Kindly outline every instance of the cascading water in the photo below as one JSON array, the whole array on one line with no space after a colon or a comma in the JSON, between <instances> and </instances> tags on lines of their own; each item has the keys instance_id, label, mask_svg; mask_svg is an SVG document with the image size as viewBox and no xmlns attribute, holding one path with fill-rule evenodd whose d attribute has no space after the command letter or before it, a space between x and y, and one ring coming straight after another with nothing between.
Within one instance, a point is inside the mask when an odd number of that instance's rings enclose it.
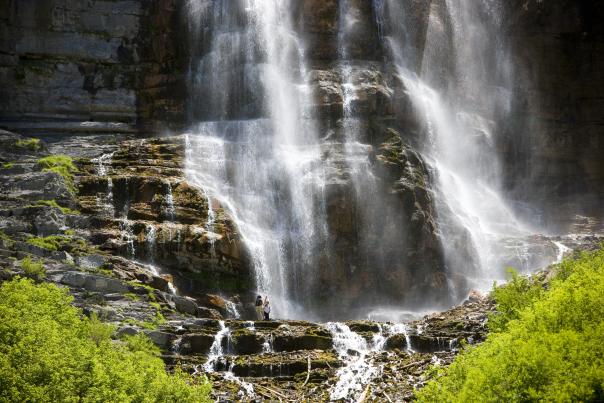
<instances>
[{"instance_id":1,"label":"cascading water","mask_svg":"<svg viewBox=\"0 0 604 403\"><path fill-rule=\"evenodd\" d=\"M191 46L189 111L192 124L186 139L186 173L188 181L200 189L208 200L208 237L214 231L215 205L225 209L236 225L254 269L257 292L270 297L275 317L326 319L380 312L399 318L411 310L421 310L463 299L471 288L485 289L504 275L503 266L512 258L527 263L525 239L532 231L518 220L501 190L501 171L497 157L499 127L510 113L511 73L508 55L498 33L501 0L440 0L427 3L374 0L371 5L349 0L339 0L334 52L338 55L330 64L311 59L300 26L301 7L294 0L257 0L219 1L187 0L186 7ZM330 83L341 96L342 113L317 117L316 77L339 76ZM375 162L384 142L377 126L399 119L394 125L400 135L400 149L384 147L390 152L405 154L387 168ZM370 56L359 52L359 41L368 32L364 14L373 14L379 49ZM385 112L380 123L367 115L382 107L380 97L371 110L368 100L373 91L381 91L385 107L405 108L402 120L397 112ZM425 11L425 31L409 22ZM397 174L401 190L383 177ZM384 62L377 62L376 54L384 55Z\"/></svg>"},{"instance_id":2,"label":"cascading water","mask_svg":"<svg viewBox=\"0 0 604 403\"><path fill-rule=\"evenodd\" d=\"M520 240L532 233L532 229L518 220L508 202L502 196L501 178L502 174L497 153L499 124L509 118L512 92L509 56L498 32L502 5L501 0L485 0L477 1L449 0L433 3L430 11L423 55L418 56L418 51L413 49L409 32L397 25L411 10L393 0L381 0L376 7L385 44L397 74L404 86L425 134L422 146L424 155L434 172L438 221L449 270L457 276L464 276L468 284L461 289L472 287L484 290L491 286L492 280L503 278L506 252L504 243L511 238ZM527 246L521 240L514 255L521 257L516 261L522 262L521 250ZM417 59L421 60L421 70L417 71ZM450 292L457 291L454 284Z\"/></svg>"},{"instance_id":3,"label":"cascading water","mask_svg":"<svg viewBox=\"0 0 604 403\"><path fill-rule=\"evenodd\" d=\"M112 179L109 175L110 171L110 166L115 152L111 152L100 156L90 161L97 164L96 171L96 175L107 178L107 189L104 197L99 197L99 201L106 212L108 216L113 217L115 214L114 202L113 197L113 183Z\"/></svg>"},{"instance_id":4,"label":"cascading water","mask_svg":"<svg viewBox=\"0 0 604 403\"><path fill-rule=\"evenodd\" d=\"M371 344L357 333L352 331L346 324L335 322L325 324L326 329L333 335L333 348L345 365L337 371L338 381L332 388L330 392L330 398L335 401L344 400L352 400L360 394L365 386L381 373L382 368L375 364L372 355L378 354L383 351L389 336L404 334L407 342L407 351L412 352L406 325L402 324L380 324L379 332L374 334Z\"/></svg>"},{"instance_id":5,"label":"cascading water","mask_svg":"<svg viewBox=\"0 0 604 403\"><path fill-rule=\"evenodd\" d=\"M206 372L214 372L216 369L216 364L224 357L225 353L223 349L223 341L226 337L227 341L230 337L231 329L225 325L225 321L219 321L219 330L214 337L214 340L210 348L207 360L203 367Z\"/></svg>"},{"instance_id":6,"label":"cascading water","mask_svg":"<svg viewBox=\"0 0 604 403\"><path fill-rule=\"evenodd\" d=\"M187 174L191 182L201 188L229 210L251 255L255 269L257 289L262 293L270 295L276 316L296 316L296 307L289 302L303 298L300 279L305 269L312 266L314 244L320 236L320 206L316 202L321 183L320 164L320 150L311 121L302 117L302 107L309 96L303 56L304 47L294 33L290 12L291 2L275 0L251 0L239 2L188 0L188 7L191 32L200 45L209 45L191 65L191 78L196 91L192 96L201 95L206 99L201 110L194 111L202 121L187 135Z\"/></svg>"}]
</instances>

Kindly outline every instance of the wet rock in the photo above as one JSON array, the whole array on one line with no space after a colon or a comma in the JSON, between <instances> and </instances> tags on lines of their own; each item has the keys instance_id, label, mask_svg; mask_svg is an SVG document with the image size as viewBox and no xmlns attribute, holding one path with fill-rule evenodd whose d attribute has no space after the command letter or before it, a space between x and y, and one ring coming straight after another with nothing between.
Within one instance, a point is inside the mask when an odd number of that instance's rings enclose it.
<instances>
[{"instance_id":1,"label":"wet rock","mask_svg":"<svg viewBox=\"0 0 604 403\"><path fill-rule=\"evenodd\" d=\"M400 350L404 350L408 347L407 345L407 341L405 336L401 334L397 334L389 337L386 341L385 348L388 350L393 350L397 349Z\"/></svg>"},{"instance_id":2,"label":"wet rock","mask_svg":"<svg viewBox=\"0 0 604 403\"><path fill-rule=\"evenodd\" d=\"M198 307L197 314L197 316L201 318L220 319L222 318L222 315L217 310L209 308L203 307Z\"/></svg>"},{"instance_id":3,"label":"wet rock","mask_svg":"<svg viewBox=\"0 0 604 403\"><path fill-rule=\"evenodd\" d=\"M352 321L350 322L346 322L351 331L359 333L360 332L371 332L376 333L380 331L380 328L377 323L368 321Z\"/></svg>"},{"instance_id":4,"label":"wet rock","mask_svg":"<svg viewBox=\"0 0 604 403\"><path fill-rule=\"evenodd\" d=\"M263 350L264 338L260 335L256 333L246 329L240 329L232 332L231 337L233 350L238 354L242 355L255 354L259 353Z\"/></svg>"},{"instance_id":5,"label":"wet rock","mask_svg":"<svg viewBox=\"0 0 604 403\"><path fill-rule=\"evenodd\" d=\"M165 332L159 331L147 331L145 333L154 344L159 347L164 349L169 347L175 337L173 334Z\"/></svg>"},{"instance_id":6,"label":"wet rock","mask_svg":"<svg viewBox=\"0 0 604 403\"><path fill-rule=\"evenodd\" d=\"M180 354L207 354L214 341L214 336L210 334L187 334L182 337L180 348Z\"/></svg>"},{"instance_id":7,"label":"wet rock","mask_svg":"<svg viewBox=\"0 0 604 403\"><path fill-rule=\"evenodd\" d=\"M273 342L273 347L276 352L307 350L329 350L332 346L332 341L331 337L316 335L304 334L302 335L275 335Z\"/></svg>"},{"instance_id":8,"label":"wet rock","mask_svg":"<svg viewBox=\"0 0 604 403\"><path fill-rule=\"evenodd\" d=\"M191 298L182 297L178 296L172 296L172 300L175 304L176 309L180 312L192 315L197 315L198 311L198 307L196 301Z\"/></svg>"}]
</instances>

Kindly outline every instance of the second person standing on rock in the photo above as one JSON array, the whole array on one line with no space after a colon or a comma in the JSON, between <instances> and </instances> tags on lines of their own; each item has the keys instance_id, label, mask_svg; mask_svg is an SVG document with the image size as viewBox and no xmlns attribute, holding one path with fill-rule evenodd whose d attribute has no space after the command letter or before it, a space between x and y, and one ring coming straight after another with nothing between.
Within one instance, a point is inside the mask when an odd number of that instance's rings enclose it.
<instances>
[{"instance_id":1,"label":"second person standing on rock","mask_svg":"<svg viewBox=\"0 0 604 403\"><path fill-rule=\"evenodd\" d=\"M264 307L263 312L264 310L264 320L270 320L270 315L271 309L268 297L265 297Z\"/></svg>"},{"instance_id":2,"label":"second person standing on rock","mask_svg":"<svg viewBox=\"0 0 604 403\"><path fill-rule=\"evenodd\" d=\"M263 318L263 301L260 295L258 295L255 302L256 318L258 320L262 320Z\"/></svg>"}]
</instances>

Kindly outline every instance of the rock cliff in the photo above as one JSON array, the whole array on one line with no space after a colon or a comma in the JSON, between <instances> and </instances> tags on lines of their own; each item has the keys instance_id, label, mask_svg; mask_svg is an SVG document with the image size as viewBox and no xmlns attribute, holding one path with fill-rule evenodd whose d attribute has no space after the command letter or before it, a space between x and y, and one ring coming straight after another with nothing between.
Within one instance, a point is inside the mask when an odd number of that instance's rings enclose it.
<instances>
[{"instance_id":1,"label":"rock cliff","mask_svg":"<svg viewBox=\"0 0 604 403\"><path fill-rule=\"evenodd\" d=\"M9 0L3 0L0 9L0 74L4 95L0 101L0 126L30 133L103 132L118 133L151 132L172 126L182 126L183 106L183 84L181 72L184 68L182 49L178 41L179 19L179 0L139 1L99 1L55 0L42 2Z\"/></svg>"},{"instance_id":2,"label":"rock cliff","mask_svg":"<svg viewBox=\"0 0 604 403\"><path fill-rule=\"evenodd\" d=\"M564 230L570 224L562 218L576 214L602 216L603 167L601 155L604 147L601 134L604 128L604 106L601 95L604 91L604 52L602 45L604 31L600 22L604 16L604 7L599 1L509 1L507 13L508 38L514 51L516 68L515 118L508 126L504 150L510 174L505 178L519 198L536 204L546 201L547 211L544 221Z\"/></svg>"}]
</instances>

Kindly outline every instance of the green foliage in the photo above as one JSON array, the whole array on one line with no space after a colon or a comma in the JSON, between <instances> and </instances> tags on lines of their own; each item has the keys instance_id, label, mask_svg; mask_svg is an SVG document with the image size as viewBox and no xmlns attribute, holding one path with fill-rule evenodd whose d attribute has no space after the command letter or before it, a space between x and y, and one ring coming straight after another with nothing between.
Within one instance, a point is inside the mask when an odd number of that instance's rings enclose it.
<instances>
[{"instance_id":1,"label":"green foliage","mask_svg":"<svg viewBox=\"0 0 604 403\"><path fill-rule=\"evenodd\" d=\"M127 293L123 295L128 299L132 301L139 301L140 299L140 298L137 294L131 293Z\"/></svg>"},{"instance_id":2,"label":"green foliage","mask_svg":"<svg viewBox=\"0 0 604 403\"><path fill-rule=\"evenodd\" d=\"M15 143L16 148L27 149L32 151L36 151L41 150L42 146L39 139L35 138L30 138L28 139L20 140Z\"/></svg>"},{"instance_id":3,"label":"green foliage","mask_svg":"<svg viewBox=\"0 0 604 403\"><path fill-rule=\"evenodd\" d=\"M511 275L511 279L504 287L498 287L495 283L491 294L497 305L497 312L489 316L488 326L490 331L495 332L506 330L507 323L518 318L521 311L530 306L541 297L544 292L542 285L533 279L520 276L514 268L509 268L507 272Z\"/></svg>"},{"instance_id":4,"label":"green foliage","mask_svg":"<svg viewBox=\"0 0 604 403\"><path fill-rule=\"evenodd\" d=\"M67 207L63 207L58 204L55 200L40 200L35 202L35 205L40 206L47 206L60 209L61 210L63 214L74 215L79 215L80 213L79 211L71 209Z\"/></svg>"},{"instance_id":5,"label":"green foliage","mask_svg":"<svg viewBox=\"0 0 604 403\"><path fill-rule=\"evenodd\" d=\"M42 169L44 171L54 172L60 174L64 179L71 192L75 193L74 177L74 173L78 172L77 166L76 168L71 157L64 155L51 155L38 160L38 164Z\"/></svg>"},{"instance_id":6,"label":"green foliage","mask_svg":"<svg viewBox=\"0 0 604 403\"><path fill-rule=\"evenodd\" d=\"M180 370L171 375L166 372L156 347L144 336L136 336L117 343L110 339L111 328L99 322L96 318L88 319L70 304L72 300L67 291L50 284L34 285L31 280L18 279L3 283L0 289L0 401L65 402L209 402L209 383L204 379L194 379Z\"/></svg>"},{"instance_id":7,"label":"green foliage","mask_svg":"<svg viewBox=\"0 0 604 403\"><path fill-rule=\"evenodd\" d=\"M61 236L49 236L47 237L31 237L27 239L26 243L45 249L52 251L58 251L61 245L61 239L60 241Z\"/></svg>"},{"instance_id":8,"label":"green foliage","mask_svg":"<svg viewBox=\"0 0 604 403\"><path fill-rule=\"evenodd\" d=\"M604 344L602 340L604 333L604 250L582 254L575 260L567 260L561 264L558 275L552 280L549 291L543 292L522 307L502 301L499 306L512 313L504 330L490 334L482 345L469 348L459 355L451 366L440 371L439 376L417 392L417 400L423 402L486 402L553 401L604 401ZM512 290L519 285L511 283Z\"/></svg>"},{"instance_id":9,"label":"green foliage","mask_svg":"<svg viewBox=\"0 0 604 403\"><path fill-rule=\"evenodd\" d=\"M88 243L83 239L67 235L53 235L45 237L31 237L27 239L27 243L52 251L64 251L72 254L79 255L96 252L95 251L94 247Z\"/></svg>"},{"instance_id":10,"label":"green foliage","mask_svg":"<svg viewBox=\"0 0 604 403\"><path fill-rule=\"evenodd\" d=\"M24 273L27 277L38 281L44 279L46 276L46 271L43 265L43 261L34 261L29 257L25 257L21 262L21 267Z\"/></svg>"},{"instance_id":11,"label":"green foliage","mask_svg":"<svg viewBox=\"0 0 604 403\"><path fill-rule=\"evenodd\" d=\"M10 169L14 167L14 164L10 162L9 162L2 164L2 169Z\"/></svg>"}]
</instances>

